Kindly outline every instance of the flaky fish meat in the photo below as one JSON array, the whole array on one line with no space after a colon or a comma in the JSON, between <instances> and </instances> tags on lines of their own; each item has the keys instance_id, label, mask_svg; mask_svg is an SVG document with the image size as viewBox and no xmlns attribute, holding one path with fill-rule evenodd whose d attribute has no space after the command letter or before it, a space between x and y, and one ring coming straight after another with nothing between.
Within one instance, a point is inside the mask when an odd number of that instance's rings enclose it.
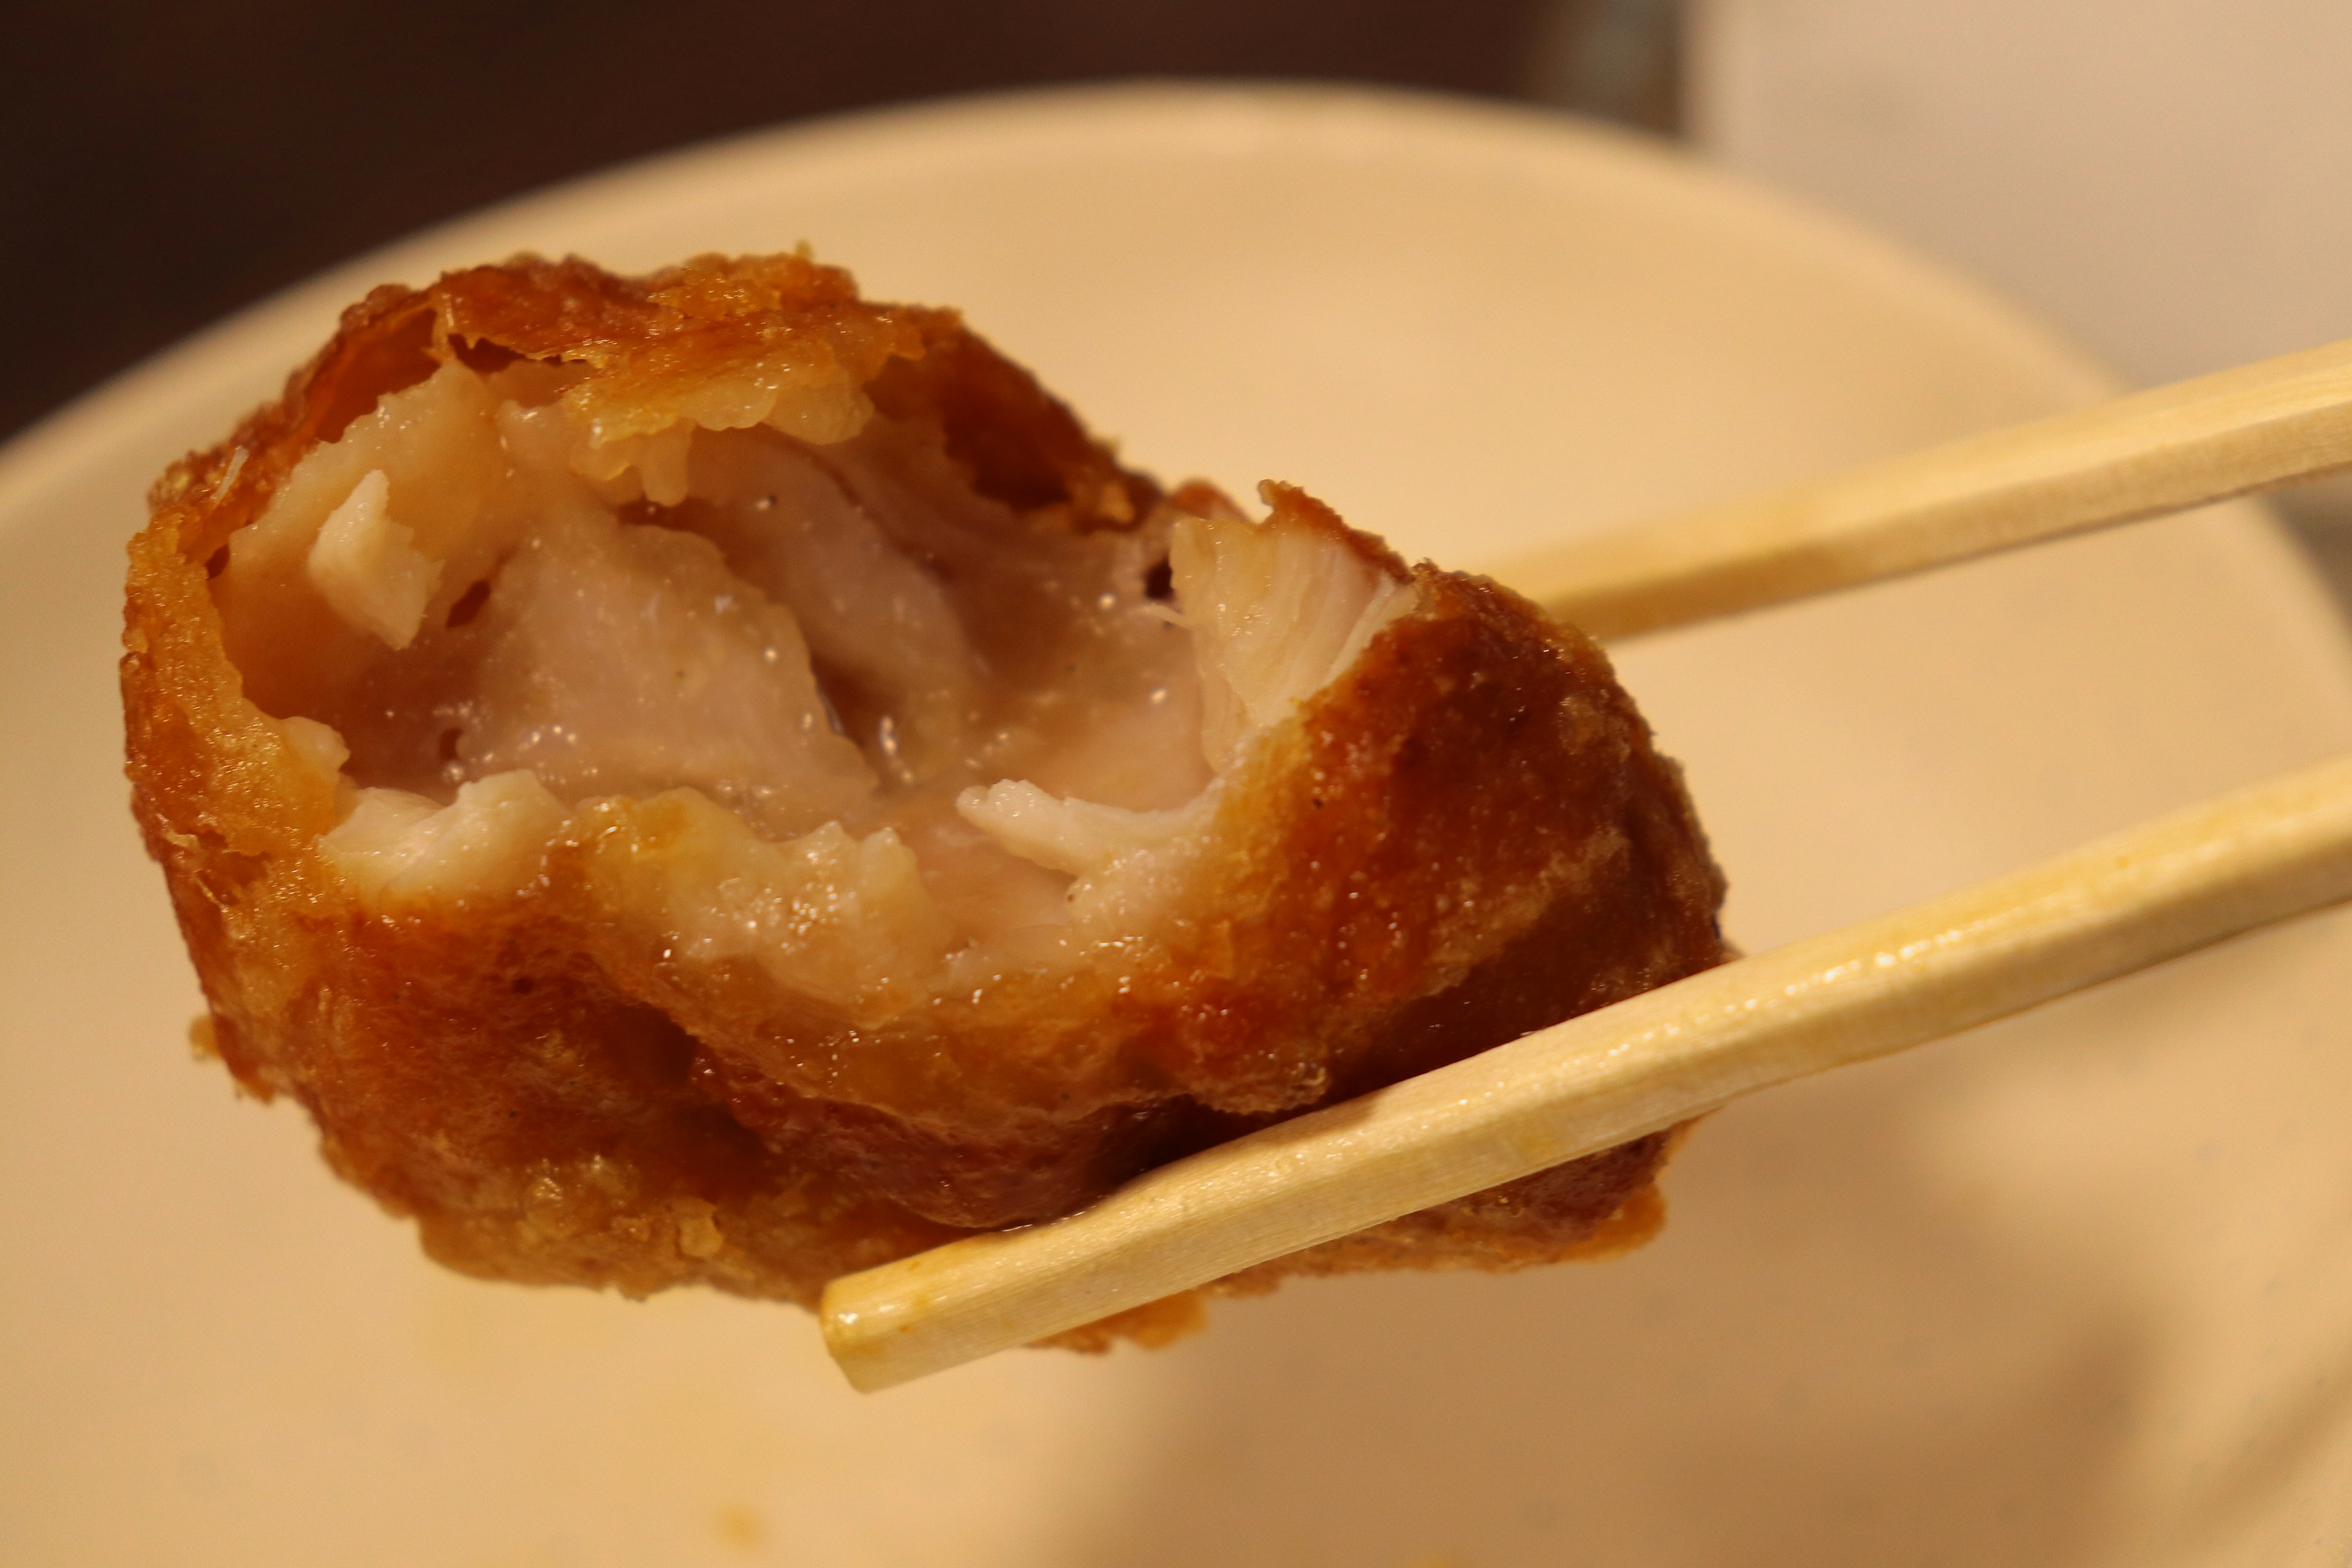
<instances>
[{"instance_id":1,"label":"flaky fish meat","mask_svg":"<svg viewBox=\"0 0 2352 1568\"><path fill-rule=\"evenodd\" d=\"M247 1089L306 1106L333 1169L418 1226L432 1256L478 1276L652 1291L686 1282L809 1304L829 1279L968 1233L1064 1215L1155 1163L1442 1064L1722 962L1721 882L1681 782L1595 646L1489 582L1407 563L1298 489L1268 484L1257 519L1200 482L1163 492L949 310L865 302L845 272L794 256L698 260L638 279L530 258L373 293L276 402L164 477L131 552L123 678L135 814L166 879L210 1008L199 1035ZM1300 1271L1530 1264L1622 1248L1654 1228L1664 1133L1254 1269L1228 1289ZM1071 1338L1165 1332L1174 1308Z\"/></svg>"}]
</instances>

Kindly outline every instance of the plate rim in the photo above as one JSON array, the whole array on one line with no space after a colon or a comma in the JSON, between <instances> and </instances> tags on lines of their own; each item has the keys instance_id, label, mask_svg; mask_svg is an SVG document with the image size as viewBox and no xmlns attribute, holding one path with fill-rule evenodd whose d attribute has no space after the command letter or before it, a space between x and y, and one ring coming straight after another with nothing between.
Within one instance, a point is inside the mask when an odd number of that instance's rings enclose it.
<instances>
[{"instance_id":1,"label":"plate rim","mask_svg":"<svg viewBox=\"0 0 2352 1568\"><path fill-rule=\"evenodd\" d=\"M0 534L38 514L42 496L159 427L191 423L203 409L223 407L221 436L248 405L257 362L294 366L308 360L344 305L387 279L419 283L447 267L514 252L509 236L664 192L677 195L764 170L771 178L798 163L940 159L944 142L961 158L993 158L1025 138L1060 139L1080 125L1170 140L1316 134L1440 146L1470 144L1538 175L1640 179L1680 204L1730 209L1781 243L1838 255L1970 331L1993 334L2074 383L2084 401L2122 392L2131 384L2074 340L1972 272L1851 217L1708 157L1705 150L1538 105L1393 87L1265 79L1149 78L980 92L867 108L740 132L570 177L465 212L350 258L233 312L77 395L0 445ZM2239 500L2213 510L2231 518L2240 550L2294 615L2307 656L2335 671L2342 700L2352 710L2352 625L2315 564L2265 502Z\"/></svg>"}]
</instances>

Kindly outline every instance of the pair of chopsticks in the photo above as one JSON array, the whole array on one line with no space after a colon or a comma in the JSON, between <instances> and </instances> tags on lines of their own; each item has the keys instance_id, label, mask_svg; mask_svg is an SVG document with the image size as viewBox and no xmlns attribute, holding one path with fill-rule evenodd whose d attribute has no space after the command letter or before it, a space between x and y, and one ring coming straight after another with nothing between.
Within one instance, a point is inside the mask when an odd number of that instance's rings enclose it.
<instances>
[{"instance_id":1,"label":"pair of chopsticks","mask_svg":"<svg viewBox=\"0 0 2352 1568\"><path fill-rule=\"evenodd\" d=\"M977 1236L832 1282L821 1306L826 1345L856 1387L874 1391L1090 1322L1262 1262L1664 1129L1753 1091L1948 1036L2276 921L2352 898L2352 758L2343 758L2120 834L2052 861L1908 910L1708 971L1349 1102L1312 1112L1145 1173L1079 1214L1021 1230ZM1529 557L1496 575L1599 637L1618 638L1896 576L2062 535L2155 516L2352 468L2352 342L2234 370L1869 466L1753 500L1701 511Z\"/></svg>"}]
</instances>

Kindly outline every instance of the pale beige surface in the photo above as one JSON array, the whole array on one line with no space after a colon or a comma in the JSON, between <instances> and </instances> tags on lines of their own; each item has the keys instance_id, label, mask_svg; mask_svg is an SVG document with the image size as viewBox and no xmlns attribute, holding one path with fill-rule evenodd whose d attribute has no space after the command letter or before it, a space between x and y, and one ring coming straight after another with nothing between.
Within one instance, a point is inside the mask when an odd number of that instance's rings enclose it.
<instances>
[{"instance_id":1,"label":"pale beige surface","mask_svg":"<svg viewBox=\"0 0 2352 1568\"><path fill-rule=\"evenodd\" d=\"M12 1005L0 1053L1 1560L101 1563L681 1563L1357 1564L2341 1563L2352 1523L2352 1159L2333 1109L2352 1089L2352 1027L2340 1006L2352 921L2326 916L1927 1052L1780 1091L1713 1118L1670 1173L1666 1236L1625 1263L1501 1279L1430 1277L1321 1282L1220 1310L1210 1335L1157 1357L1010 1357L868 1400L843 1387L800 1313L690 1296L643 1305L454 1279L318 1167L299 1114L234 1103L221 1074L180 1059L192 983L122 809L110 665L121 540L153 468L267 391L360 287L529 243L642 267L694 248L814 242L883 294L955 300L1154 468L1303 480L1402 546L1465 563L2086 399L2104 379L1993 304L1874 242L1651 154L1507 115L1299 96L1267 100L1144 92L926 114L729 148L553 196L421 241L232 325L37 432L0 458L0 704L17 740L0 766L0 980ZM1755 949L1876 913L2352 744L2352 656L2321 597L2277 537L2242 510L2137 528L1633 647L1622 670L1691 776L1734 882L1732 934Z\"/></svg>"},{"instance_id":2,"label":"pale beige surface","mask_svg":"<svg viewBox=\"0 0 2352 1568\"><path fill-rule=\"evenodd\" d=\"M2340 260L2352 242L2352 100L2341 89L2352 63L2352 9L2335 0L1688 0L1689 123L1701 142L1738 166L1863 217L1996 283L2139 380L2167 382L2352 334L2352 285Z\"/></svg>"},{"instance_id":3,"label":"pale beige surface","mask_svg":"<svg viewBox=\"0 0 2352 1568\"><path fill-rule=\"evenodd\" d=\"M2340 342L1906 453L1768 492L1553 545L1498 565L1496 575L1556 615L1606 642L1829 593L2063 537L2329 477L2352 465L2352 343Z\"/></svg>"},{"instance_id":4,"label":"pale beige surface","mask_svg":"<svg viewBox=\"0 0 2352 1568\"><path fill-rule=\"evenodd\" d=\"M2352 278L2341 261L2352 241L2352 100L2339 87L2352 62L2352 10L2338 0L1686 0L1687 124L1702 146L1736 166L1867 221L1995 284L2138 382L2165 382L2352 335ZM2277 502L2352 607L2352 480L2285 492Z\"/></svg>"},{"instance_id":5,"label":"pale beige surface","mask_svg":"<svg viewBox=\"0 0 2352 1568\"><path fill-rule=\"evenodd\" d=\"M1871 920L1733 961L1377 1090L1221 1144L1144 1173L1083 1210L1049 1223L972 1237L831 1280L818 1310L828 1349L856 1387L876 1392L1060 1334L1336 1239L1676 1127L1751 1094L1955 1036L2231 938L2352 900L2352 757L2339 757L2104 838L2072 853Z\"/></svg>"}]
</instances>

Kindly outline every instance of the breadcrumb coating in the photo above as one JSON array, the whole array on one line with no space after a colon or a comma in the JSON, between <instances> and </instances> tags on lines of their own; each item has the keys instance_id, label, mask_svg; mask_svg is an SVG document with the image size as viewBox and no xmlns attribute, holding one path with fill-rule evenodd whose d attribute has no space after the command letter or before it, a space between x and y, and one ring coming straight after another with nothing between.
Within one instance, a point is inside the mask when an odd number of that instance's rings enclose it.
<instances>
[{"instance_id":1,"label":"breadcrumb coating","mask_svg":"<svg viewBox=\"0 0 2352 1568\"><path fill-rule=\"evenodd\" d=\"M827 1279L965 1233L1066 1214L1153 1163L1460 1058L1721 962L1719 876L1680 781L1594 644L1491 583L1405 563L1297 489L1268 485L1261 521L1200 483L1164 493L947 310L866 302L840 270L788 256L700 259L640 279L530 258L370 294L279 399L164 476L131 552L122 678L135 814L165 877L209 1005L212 1048L247 1089L301 1102L335 1171L418 1226L434 1257L482 1277L651 1291L688 1283L811 1304ZM1656 1227L1663 1134L1250 1271L1224 1288L1255 1290L1293 1271L1528 1265L1625 1247ZM1065 1338L1164 1340L1198 1316L1180 1301Z\"/></svg>"}]
</instances>

